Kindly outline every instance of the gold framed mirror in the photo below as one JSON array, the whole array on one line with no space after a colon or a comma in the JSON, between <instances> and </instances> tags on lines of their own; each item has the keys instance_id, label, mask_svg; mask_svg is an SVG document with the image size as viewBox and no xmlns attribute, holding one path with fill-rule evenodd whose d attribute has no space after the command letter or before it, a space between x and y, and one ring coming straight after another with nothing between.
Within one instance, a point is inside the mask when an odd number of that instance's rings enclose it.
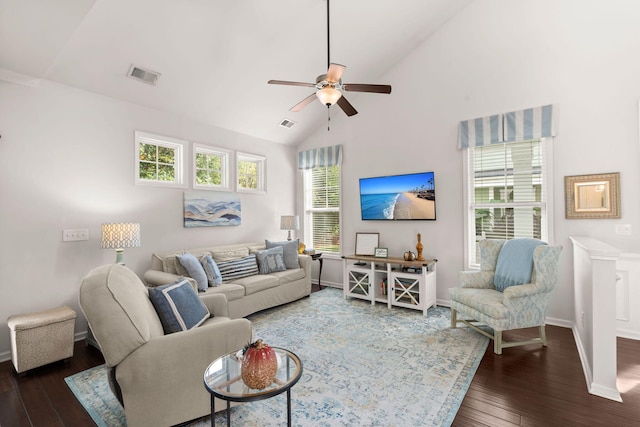
<instances>
[{"instance_id":1,"label":"gold framed mirror","mask_svg":"<svg viewBox=\"0 0 640 427\"><path fill-rule=\"evenodd\" d=\"M567 219L591 219L620 218L619 172L602 174L565 176L565 199L566 209L565 211Z\"/></svg>"}]
</instances>

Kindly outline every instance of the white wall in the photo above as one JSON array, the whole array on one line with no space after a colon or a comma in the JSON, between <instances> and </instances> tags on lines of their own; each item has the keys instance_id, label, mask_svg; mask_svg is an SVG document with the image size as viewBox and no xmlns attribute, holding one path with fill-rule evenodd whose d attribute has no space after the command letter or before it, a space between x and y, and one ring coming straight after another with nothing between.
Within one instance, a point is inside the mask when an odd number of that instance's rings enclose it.
<instances>
[{"instance_id":1,"label":"white wall","mask_svg":"<svg viewBox=\"0 0 640 427\"><path fill-rule=\"evenodd\" d=\"M344 143L343 186L343 246L345 254L353 252L355 231L380 231L382 244L395 256L415 246L415 234L421 231L426 255L438 258L438 301L448 300L448 288L456 285L456 273L463 268L463 227L462 152L456 149L457 123L462 120L553 103L558 110L557 136L554 141L554 203L555 243L563 245L559 281L549 316L561 324L573 324L572 257L569 235L590 235L627 251L640 246L640 228L638 108L640 89L640 4L634 1L562 0L511 1L507 0L475 1L383 77L379 83L391 83L394 91L389 95L362 94L348 97L361 114L347 119L336 109L330 133L323 128L302 144L302 148ZM358 200L358 177L435 170L437 198L437 222L361 222ZM564 215L564 175L621 172L622 219L617 220L565 220ZM633 236L615 236L614 225L619 223L632 224ZM325 268L340 268L340 263L325 263Z\"/></svg>"},{"instance_id":2,"label":"white wall","mask_svg":"<svg viewBox=\"0 0 640 427\"><path fill-rule=\"evenodd\" d=\"M78 312L76 332L86 331L86 324L77 305L79 283L89 269L115 261L115 251L100 248L100 227L102 223L126 221L141 223L142 247L125 250L125 263L140 275L150 266L150 253L161 250L269 239L285 239L285 233L279 229L279 215L293 213L295 185L293 148L188 121L176 116L43 81L38 87L31 88L0 82L0 195L2 207L0 213L0 320L10 315L47 309L66 304ZM134 129L267 156L267 195L251 195L238 192L242 205L242 225L234 227L183 228L183 190L134 186ZM81 242L62 242L62 230L71 228L89 228L90 240ZM0 360L7 358L10 347L8 324L0 322Z\"/></svg>"}]
</instances>

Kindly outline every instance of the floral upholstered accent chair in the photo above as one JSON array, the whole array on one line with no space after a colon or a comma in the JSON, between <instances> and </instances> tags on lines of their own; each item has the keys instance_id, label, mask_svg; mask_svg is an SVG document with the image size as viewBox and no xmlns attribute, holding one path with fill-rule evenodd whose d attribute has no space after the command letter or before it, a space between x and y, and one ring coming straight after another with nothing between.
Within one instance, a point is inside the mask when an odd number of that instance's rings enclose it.
<instances>
[{"instance_id":1,"label":"floral upholstered accent chair","mask_svg":"<svg viewBox=\"0 0 640 427\"><path fill-rule=\"evenodd\" d=\"M559 258L562 246L550 246L536 239L526 239L500 240L486 239L479 242L481 259L480 264L480 271L463 271L458 274L460 287L450 288L451 318L451 327L456 328L459 322L494 340L494 353L502 354L502 348L537 343L546 346L545 319L552 292L556 284ZM539 327L539 337L531 340L506 342L502 340L502 331L531 327ZM484 324L493 329L493 333L487 332L487 328L480 328L477 324ZM505 284L500 275L506 275L512 282ZM514 279L511 273L516 273Z\"/></svg>"}]
</instances>

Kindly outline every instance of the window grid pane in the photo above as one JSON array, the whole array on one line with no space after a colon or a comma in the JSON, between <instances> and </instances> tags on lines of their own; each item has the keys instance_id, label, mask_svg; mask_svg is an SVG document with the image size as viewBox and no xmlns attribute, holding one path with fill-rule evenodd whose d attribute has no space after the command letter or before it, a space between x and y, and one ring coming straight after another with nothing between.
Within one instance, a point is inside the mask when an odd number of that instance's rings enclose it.
<instances>
[{"instance_id":1,"label":"window grid pane","mask_svg":"<svg viewBox=\"0 0 640 427\"><path fill-rule=\"evenodd\" d=\"M238 160L238 183L241 188L250 189L257 189L258 179L258 162L246 160Z\"/></svg>"},{"instance_id":2,"label":"window grid pane","mask_svg":"<svg viewBox=\"0 0 640 427\"><path fill-rule=\"evenodd\" d=\"M145 180L173 182L175 181L176 148L166 147L148 143L141 143L139 146L139 178Z\"/></svg>"},{"instance_id":3,"label":"window grid pane","mask_svg":"<svg viewBox=\"0 0 640 427\"><path fill-rule=\"evenodd\" d=\"M221 155L208 154L202 153L196 153L196 184L201 185L222 185L222 165L223 163Z\"/></svg>"}]
</instances>

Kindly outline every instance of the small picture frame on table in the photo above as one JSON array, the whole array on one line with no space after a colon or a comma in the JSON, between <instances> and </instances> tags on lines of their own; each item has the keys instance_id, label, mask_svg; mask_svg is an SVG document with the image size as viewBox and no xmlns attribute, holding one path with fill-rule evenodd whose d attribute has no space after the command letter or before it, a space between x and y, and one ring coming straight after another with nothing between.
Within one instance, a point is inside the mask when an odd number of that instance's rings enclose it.
<instances>
[{"instance_id":1,"label":"small picture frame on table","mask_svg":"<svg viewBox=\"0 0 640 427\"><path fill-rule=\"evenodd\" d=\"M384 248L376 247L374 256L378 258L387 258L388 256L388 248Z\"/></svg>"}]
</instances>

